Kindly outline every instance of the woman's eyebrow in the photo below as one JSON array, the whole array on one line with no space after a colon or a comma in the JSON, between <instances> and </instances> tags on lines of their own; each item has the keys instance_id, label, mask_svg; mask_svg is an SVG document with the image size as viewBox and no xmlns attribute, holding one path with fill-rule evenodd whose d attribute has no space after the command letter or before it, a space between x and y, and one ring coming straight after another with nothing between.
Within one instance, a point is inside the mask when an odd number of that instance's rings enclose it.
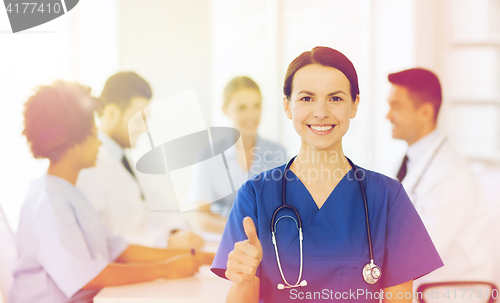
<instances>
[{"instance_id":1,"label":"woman's eyebrow","mask_svg":"<svg viewBox=\"0 0 500 303\"><path fill-rule=\"evenodd\" d=\"M309 91L303 90L299 92L299 94L306 93L304 94L315 95L314 93Z\"/></svg>"},{"instance_id":2,"label":"woman's eyebrow","mask_svg":"<svg viewBox=\"0 0 500 303\"><path fill-rule=\"evenodd\" d=\"M340 93L346 95L346 94L345 92L341 90L337 90L337 91L330 93L327 95L330 96L335 95Z\"/></svg>"}]
</instances>

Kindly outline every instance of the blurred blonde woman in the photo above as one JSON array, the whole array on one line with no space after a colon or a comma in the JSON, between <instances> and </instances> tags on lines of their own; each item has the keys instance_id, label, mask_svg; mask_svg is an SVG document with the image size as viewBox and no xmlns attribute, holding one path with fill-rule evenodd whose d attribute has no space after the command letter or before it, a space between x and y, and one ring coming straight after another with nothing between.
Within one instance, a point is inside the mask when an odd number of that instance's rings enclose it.
<instances>
[{"instance_id":1,"label":"blurred blonde woman","mask_svg":"<svg viewBox=\"0 0 500 303\"><path fill-rule=\"evenodd\" d=\"M229 81L223 92L223 112L232 121L232 126L240 132L243 146L236 144L236 148L225 152L225 156L231 171L231 176L236 190L250 177L283 164L288 160L284 148L275 143L262 139L257 132L261 116L262 95L259 86L251 78L244 76L238 76ZM223 196L222 192L225 188L217 178L202 178L210 173L196 172L193 185L188 199L201 206L195 223L201 230L222 233L230 210L235 197L235 193L218 200L214 197ZM234 138L226 138L231 141Z\"/></svg>"}]
</instances>

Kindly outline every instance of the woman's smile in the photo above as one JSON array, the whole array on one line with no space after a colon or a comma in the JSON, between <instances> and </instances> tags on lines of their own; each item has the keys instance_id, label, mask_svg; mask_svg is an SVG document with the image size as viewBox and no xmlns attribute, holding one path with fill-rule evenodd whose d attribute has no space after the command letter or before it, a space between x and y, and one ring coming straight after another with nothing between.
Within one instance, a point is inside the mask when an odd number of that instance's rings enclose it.
<instances>
[{"instance_id":1,"label":"woman's smile","mask_svg":"<svg viewBox=\"0 0 500 303\"><path fill-rule=\"evenodd\" d=\"M322 135L326 135L332 132L335 126L336 125L328 124L307 124L307 125L311 131L312 132L315 134Z\"/></svg>"}]
</instances>

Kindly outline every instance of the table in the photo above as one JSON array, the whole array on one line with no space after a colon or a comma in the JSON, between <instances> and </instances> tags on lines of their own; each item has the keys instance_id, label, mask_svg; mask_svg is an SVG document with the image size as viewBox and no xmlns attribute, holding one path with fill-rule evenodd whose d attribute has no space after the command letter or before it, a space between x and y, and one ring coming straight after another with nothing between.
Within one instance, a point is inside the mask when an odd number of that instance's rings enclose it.
<instances>
[{"instance_id":1,"label":"table","mask_svg":"<svg viewBox=\"0 0 500 303\"><path fill-rule=\"evenodd\" d=\"M94 303L168 303L172 302L181 303L204 302L209 303L222 303L226 301L226 297L230 287L231 282L218 277L210 271L210 266L202 266L199 272L195 276L187 278L167 280L165 279L160 279L153 281L122 286L106 287L101 290L94 299Z\"/></svg>"}]
</instances>

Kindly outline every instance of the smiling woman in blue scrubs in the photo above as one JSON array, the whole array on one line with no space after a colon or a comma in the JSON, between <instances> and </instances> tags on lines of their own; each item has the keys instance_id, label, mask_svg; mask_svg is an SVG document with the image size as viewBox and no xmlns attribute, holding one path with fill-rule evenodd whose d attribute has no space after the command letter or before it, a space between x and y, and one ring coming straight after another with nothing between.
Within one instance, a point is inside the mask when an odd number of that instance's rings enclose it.
<instances>
[{"instance_id":1,"label":"smiling woman in blue scrubs","mask_svg":"<svg viewBox=\"0 0 500 303\"><path fill-rule=\"evenodd\" d=\"M298 155L285 173L284 165L258 175L246 182L239 190L212 267L213 272L232 281L228 302L282 302L304 299L311 302L327 300L378 302L381 296L387 302L411 302L412 281L443 265L423 224L400 183L381 174L358 167L358 174L354 174L355 168L343 154L342 139L348 130L350 122L356 115L360 99L357 75L353 65L343 54L330 48L316 47L312 51L304 52L289 65L285 78L283 108L302 141ZM273 212L281 206L284 174L286 179L285 203L295 207L302 221L303 238L302 249L296 225L296 215L291 211L282 209L272 221ZM371 240L374 262L383 274L373 285L364 281L363 269L370 261L369 236ZM270 229L274 223L279 257L284 278L281 274ZM367 220L360 180L366 193ZM278 287L285 279L295 287Z\"/></svg>"}]
</instances>

